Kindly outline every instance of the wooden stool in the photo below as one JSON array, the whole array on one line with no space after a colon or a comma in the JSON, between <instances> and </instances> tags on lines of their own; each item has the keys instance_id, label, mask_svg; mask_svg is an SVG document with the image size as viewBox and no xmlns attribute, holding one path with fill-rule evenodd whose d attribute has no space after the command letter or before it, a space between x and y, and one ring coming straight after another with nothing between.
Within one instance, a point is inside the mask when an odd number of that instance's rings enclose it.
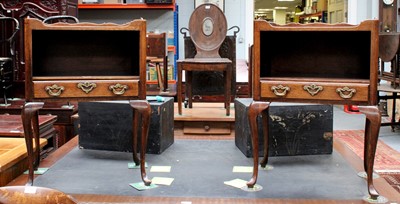
<instances>
[{"instance_id":1,"label":"wooden stool","mask_svg":"<svg viewBox=\"0 0 400 204\"><path fill-rule=\"evenodd\" d=\"M165 91L164 86L164 80L163 75L161 71L161 68L160 63L164 63L164 59L162 58L153 58L155 59L150 59L149 62L151 63L155 63L156 67L157 77L157 83L160 89L161 90ZM166 67L165 63L163 66ZM166 74L164 70L164 75Z\"/></svg>"}]
</instances>

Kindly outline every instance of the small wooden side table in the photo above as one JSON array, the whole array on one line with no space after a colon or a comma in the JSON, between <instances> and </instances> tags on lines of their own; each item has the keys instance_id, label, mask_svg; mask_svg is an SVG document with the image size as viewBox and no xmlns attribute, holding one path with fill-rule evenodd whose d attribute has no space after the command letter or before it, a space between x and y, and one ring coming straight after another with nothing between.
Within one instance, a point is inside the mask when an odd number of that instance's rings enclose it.
<instances>
[{"instance_id":1,"label":"small wooden side table","mask_svg":"<svg viewBox=\"0 0 400 204\"><path fill-rule=\"evenodd\" d=\"M378 93L378 103L380 99L392 99L392 114L391 121L389 122L383 122L382 121L381 126L391 126L393 133L395 125L400 125L400 121L397 121L396 123L396 100L397 100L399 96L397 95L400 93L400 89L393 88L391 85L387 84L379 84L378 87L378 92L383 92L392 93L392 95L390 96L380 96Z\"/></svg>"}]
</instances>

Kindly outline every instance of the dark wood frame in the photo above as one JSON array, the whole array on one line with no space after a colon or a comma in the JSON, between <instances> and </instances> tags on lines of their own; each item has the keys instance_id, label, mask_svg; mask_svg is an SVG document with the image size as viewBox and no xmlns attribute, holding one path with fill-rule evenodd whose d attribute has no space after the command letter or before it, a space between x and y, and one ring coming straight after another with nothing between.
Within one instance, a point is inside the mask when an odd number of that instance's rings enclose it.
<instances>
[{"instance_id":1,"label":"dark wood frame","mask_svg":"<svg viewBox=\"0 0 400 204\"><path fill-rule=\"evenodd\" d=\"M29 173L27 185L33 185L33 171L38 167L40 160L38 152L34 150L32 143L34 138L38 143L38 112L43 106L45 101L70 101L128 100L133 112L133 130L137 130L141 127L141 144L140 161L137 155L137 137L138 131L133 131L133 159L137 166L140 164L142 180L146 185L150 185L151 181L147 178L145 168L145 154L147 143L147 136L149 127L151 110L149 104L146 100L146 20L135 20L129 23L121 25L113 24L100 24L84 23L72 24L64 23L46 24L36 19L25 19L25 60L26 64L25 97L27 102L24 106L21 113L23 123L28 154ZM44 33L56 31L64 35L68 32L80 32L79 35L89 32L92 34L110 33L118 35L124 33L135 34L136 38L130 42L136 43L137 47L132 47L136 53L132 60L128 65L124 64L121 72L123 76L101 73L104 75L99 74L97 68L99 63L89 69L90 74L86 69L81 70L71 67L69 62L77 60L73 54L66 56L67 59L60 60L61 66L55 66L50 63L45 63L34 66L33 61L34 52L35 40L34 33L39 31ZM90 55L100 58L105 55L101 52L115 52L105 45L99 53L90 53ZM101 70L112 70L106 73L117 73L112 71L120 65L110 64ZM66 75L58 76L53 75L59 73L60 69L70 70ZM83 67L89 67L90 63L85 63L87 59L83 59L80 63L84 63ZM38 57L49 58L55 57L48 54ZM66 39L60 38L53 42L61 42ZM39 39L43 33L35 35ZM95 44L103 44L102 40ZM121 39L121 42L126 42L126 39ZM78 43L84 43L87 41L81 41ZM128 58L133 57L129 53ZM128 56L122 56L124 60ZM95 48L93 52L98 52ZM120 46L114 46L115 49ZM34 70L36 68L41 71ZM44 40L51 40L47 38ZM114 60L107 60L110 62Z\"/></svg>"},{"instance_id":2,"label":"dark wood frame","mask_svg":"<svg viewBox=\"0 0 400 204\"><path fill-rule=\"evenodd\" d=\"M383 3L383 0L379 0L379 10L380 28L380 32L398 32L397 27L397 17L398 9L399 9L397 0L394 0L392 5L387 5ZM389 30L386 30L385 26L389 26L388 29Z\"/></svg>"},{"instance_id":3,"label":"dark wood frame","mask_svg":"<svg viewBox=\"0 0 400 204\"><path fill-rule=\"evenodd\" d=\"M371 199L376 200L379 195L374 186L372 177L374 160L381 121L381 115L377 105L377 73L379 42L378 28L379 22L375 20L364 21L360 25L338 24L331 25L318 23L305 25L297 24L281 25L271 24L263 20L255 20L254 25L254 42L252 74L253 94L254 101L250 106L248 115L251 131L253 150L253 176L247 184L248 188L253 188L257 181L259 152L258 139L257 115L262 114L264 139L264 157L261 162L261 167L265 167L268 161L268 110L270 102L301 102L312 103L365 105L359 107L360 112L366 115L364 159L364 169L367 173L368 191ZM291 68L290 63L296 63L281 55L274 56L270 59L272 65L268 68L268 59L261 65L261 60L267 59L265 49L276 51L274 46L268 47L269 43L262 42L262 38L269 35L262 35L263 32L290 32L297 37L302 32L317 32L320 39L319 43L324 43L324 38L331 32L342 32L346 35L355 32L353 38L358 38L357 34L364 35L363 40L356 45L364 44L367 48L370 62L361 60L357 63L349 61L348 56L341 54L335 55L334 62L339 61L339 69L330 69L334 72L327 72L325 68L333 68L320 65L325 63L321 60L327 60L321 52L314 52L310 46L293 46L289 49L296 49L303 54L314 54L315 67L307 67L313 71L307 75L301 75L309 70L297 67ZM283 73L272 73L273 66L278 66L289 61L285 68L289 68ZM338 47L334 44L327 48L337 53L349 48L353 45ZM343 72L347 65L359 71L352 75ZM344 93L342 87L346 87L357 92ZM365 59L364 49L359 52ZM296 73L289 72L297 69L302 71ZM272 62L277 57L279 61ZM370 35L367 39L364 34ZM273 41L281 41L274 38ZM279 67L277 72L281 71Z\"/></svg>"}]
</instances>

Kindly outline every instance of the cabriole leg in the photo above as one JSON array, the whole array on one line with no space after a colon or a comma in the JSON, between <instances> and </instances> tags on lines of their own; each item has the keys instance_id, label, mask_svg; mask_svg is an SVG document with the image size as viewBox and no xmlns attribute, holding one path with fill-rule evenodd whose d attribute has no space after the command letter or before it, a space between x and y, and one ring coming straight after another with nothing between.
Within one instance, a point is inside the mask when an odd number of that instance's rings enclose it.
<instances>
[{"instance_id":1,"label":"cabriole leg","mask_svg":"<svg viewBox=\"0 0 400 204\"><path fill-rule=\"evenodd\" d=\"M251 132L251 137L253 149L253 174L251 180L247 182L247 187L249 188L253 188L257 181L258 173L258 161L259 153L258 155L259 150L258 139L258 133L257 116L265 110L269 109L269 102L265 102L253 101L249 108L248 116ZM265 136L267 137L268 131L267 127L265 125L264 130L264 134L265 144L267 147L268 143L268 142ZM267 116L264 116L267 114L263 115L263 120L268 120Z\"/></svg>"},{"instance_id":2,"label":"cabriole leg","mask_svg":"<svg viewBox=\"0 0 400 204\"><path fill-rule=\"evenodd\" d=\"M39 140L40 138L39 134L38 111L43 107L44 103L42 102L27 102L23 107L21 112L21 116L24 130L24 135L27 149L28 159L28 167L29 171L28 176L28 181L26 185L32 186L34 179L34 172L38 167L40 163L40 144ZM35 141L35 151L33 148L33 138Z\"/></svg>"},{"instance_id":3,"label":"cabriole leg","mask_svg":"<svg viewBox=\"0 0 400 204\"><path fill-rule=\"evenodd\" d=\"M141 116L141 122L140 126L141 130L141 138L140 159L140 164L141 176L143 181L146 186L150 186L151 182L147 177L145 166L145 157L147 146L147 138L149 130L150 119L151 109L149 103L145 100L133 100L135 101L130 101L130 105L133 109L134 113L134 118L133 123L139 124L138 116ZM133 136L134 137L137 137L137 133L133 133ZM133 129L134 131L132 132L135 132L139 130L137 129ZM134 154L134 161L135 159L135 152ZM132 139L134 139L135 142L135 138Z\"/></svg>"}]
</instances>

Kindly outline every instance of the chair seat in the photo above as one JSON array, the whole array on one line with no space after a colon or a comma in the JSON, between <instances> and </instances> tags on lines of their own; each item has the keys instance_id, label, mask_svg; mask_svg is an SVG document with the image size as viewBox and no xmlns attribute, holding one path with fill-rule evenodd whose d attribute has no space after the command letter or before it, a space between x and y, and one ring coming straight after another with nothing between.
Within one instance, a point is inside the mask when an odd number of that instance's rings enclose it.
<instances>
[{"instance_id":1,"label":"chair seat","mask_svg":"<svg viewBox=\"0 0 400 204\"><path fill-rule=\"evenodd\" d=\"M204 64L230 64L233 62L229 59L227 58L186 58L188 59L177 60L177 62L182 63L190 63L197 64L195 63Z\"/></svg>"}]
</instances>

